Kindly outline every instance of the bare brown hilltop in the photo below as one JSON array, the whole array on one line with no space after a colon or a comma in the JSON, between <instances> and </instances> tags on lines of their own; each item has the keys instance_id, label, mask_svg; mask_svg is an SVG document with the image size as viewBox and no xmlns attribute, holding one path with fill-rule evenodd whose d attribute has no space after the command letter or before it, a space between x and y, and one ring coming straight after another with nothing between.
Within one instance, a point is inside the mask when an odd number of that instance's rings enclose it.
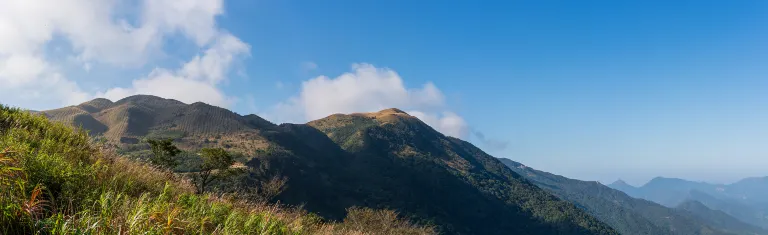
<instances>
[{"instance_id":1,"label":"bare brown hilltop","mask_svg":"<svg viewBox=\"0 0 768 235\"><path fill-rule=\"evenodd\" d=\"M258 131L271 128L275 125L255 115L242 116L228 110L200 102L188 104L175 100L146 95L138 95L125 98L115 102L105 99L97 99L74 106L40 112L53 120L60 121L86 129L93 135L103 137L111 143L118 144L138 144L142 138L170 138L174 139L185 148L206 147L220 147L233 148L248 153L265 146L264 140L259 136Z\"/></svg>"},{"instance_id":2,"label":"bare brown hilltop","mask_svg":"<svg viewBox=\"0 0 768 235\"><path fill-rule=\"evenodd\" d=\"M75 106L41 112L52 119L84 127L97 137L120 148L126 154L146 150L148 146L140 140L147 138L170 138L184 150L192 151L205 147L223 147L229 151L242 153L246 157L238 158L250 172L242 181L244 187L265 177L282 176L288 178L287 189L276 198L283 203L302 206L306 209L328 219L342 219L349 207L387 208L397 210L417 222L436 225L443 234L618 234L613 229L568 202L561 200L532 184L494 158L468 142L443 135L415 117L395 108L370 113L336 114L304 124L274 124L255 115L240 115L225 109L201 103L186 104L178 101L151 96L142 95L128 97L115 102L103 99L98 99Z\"/></svg>"},{"instance_id":3,"label":"bare brown hilltop","mask_svg":"<svg viewBox=\"0 0 768 235\"><path fill-rule=\"evenodd\" d=\"M143 138L172 138L183 148L190 149L208 147L221 147L252 155L256 150L268 148L269 144L261 134L265 131L274 131L276 125L254 114L243 116L225 109L200 102L188 104L175 100L148 95L135 95L113 102L102 97L77 105L39 112L51 119L86 129L93 136L101 137L114 145L128 145L140 143ZM339 125L344 125L359 119L373 120L379 124L403 122L419 124L420 120L397 108L391 108L375 112L331 115L325 118L310 122L310 126L326 129ZM422 123L423 128L432 128Z\"/></svg>"},{"instance_id":4,"label":"bare brown hilltop","mask_svg":"<svg viewBox=\"0 0 768 235\"><path fill-rule=\"evenodd\" d=\"M241 154L238 160L249 173L247 177L230 183L250 187L255 182L276 176L288 177L287 189L275 199L283 203L300 206L327 219L342 219L349 207L361 207L394 209L421 223L436 225L443 234L617 234L607 223L626 234L729 234L704 224L701 219L687 217L669 222L662 218L673 210L623 198L626 206L600 201L603 196L611 198L619 194L596 188L597 195L585 193L583 186L594 187L598 184L581 184L573 180L540 183L538 179L555 179L551 177L535 178L527 168L511 168L468 142L443 135L417 118L399 109L393 108L367 113L335 114L303 124L274 124L256 115L241 115L222 108L199 102L188 104L175 100L139 94L116 101L97 99L74 106L40 112L50 119L85 128L96 138L116 147L127 156L143 158L150 154L145 138L170 138L189 155L203 147L219 147ZM732 222L731 227L757 231ZM724 217L713 214L714 221L726 221ZM587 208L595 217L578 208Z\"/></svg>"}]
</instances>

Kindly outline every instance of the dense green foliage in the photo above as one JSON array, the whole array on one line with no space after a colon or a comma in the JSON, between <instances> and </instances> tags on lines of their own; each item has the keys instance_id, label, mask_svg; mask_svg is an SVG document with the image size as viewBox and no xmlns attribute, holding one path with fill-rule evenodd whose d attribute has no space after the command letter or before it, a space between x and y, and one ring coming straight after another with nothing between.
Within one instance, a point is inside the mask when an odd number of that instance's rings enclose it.
<instances>
[{"instance_id":1,"label":"dense green foliage","mask_svg":"<svg viewBox=\"0 0 768 235\"><path fill-rule=\"evenodd\" d=\"M469 143L442 135L414 117L393 109L371 114L336 115L306 124L290 124L274 125L254 115L241 116L223 109L199 103L185 105L155 97L135 96L111 104L102 112L90 114L108 126L107 133L122 133L120 137L142 138L156 130L177 130L189 134L175 142L181 149L193 153L207 147L221 147L229 152L245 154L243 158L236 158L244 164L245 175L212 187L251 198L252 194L263 195L254 198L274 198L267 201L297 205L326 219L343 220L350 208L362 207L395 210L421 224L432 224L441 232L447 234L617 234L613 229L566 201L561 200L542 190L507 168L497 160ZM109 125L109 117L118 116L118 112L128 116ZM119 141L114 135L109 141ZM122 147L134 144L119 143ZM196 171L191 165L190 175ZM124 124L129 127L121 132Z\"/></svg>"},{"instance_id":2,"label":"dense green foliage","mask_svg":"<svg viewBox=\"0 0 768 235\"><path fill-rule=\"evenodd\" d=\"M446 137L414 117L393 109L371 114L337 115L308 123L310 126L320 130L351 155L345 168L350 169L349 174L361 181L354 190L369 195L360 205L372 207L388 206L409 213L415 217L431 221L447 233L486 234L615 234L615 231L569 203L558 199L541 190L507 168L497 160L468 143L454 138Z\"/></svg>"},{"instance_id":3,"label":"dense green foliage","mask_svg":"<svg viewBox=\"0 0 768 235\"><path fill-rule=\"evenodd\" d=\"M148 139L147 142L150 146L152 154L149 159L151 163L164 168L169 169L173 169L180 164L178 158L177 160L177 155L182 152L172 143L172 139L166 139L160 140Z\"/></svg>"},{"instance_id":4,"label":"dense green foliage","mask_svg":"<svg viewBox=\"0 0 768 235\"><path fill-rule=\"evenodd\" d=\"M728 234L716 225L692 216L688 213L680 213L673 209L645 200L633 198L622 192L596 182L589 182L572 179L536 170L511 160L502 158L501 161L511 169L526 177L540 187L565 200L571 201L601 220L607 223L622 233L627 235L638 234L652 235L661 234L678 234L682 235L697 234Z\"/></svg>"},{"instance_id":5,"label":"dense green foliage","mask_svg":"<svg viewBox=\"0 0 768 235\"><path fill-rule=\"evenodd\" d=\"M428 234L432 231L428 228L417 227L391 216L395 212L358 209L351 209L347 219L355 223L333 224L323 223L318 217L296 210L213 196L209 194L197 195L192 193L192 187L182 179L168 180L168 173L151 166L133 161L96 148L84 131L74 131L65 125L52 123L42 116L36 116L19 110L0 106L0 234ZM368 230L366 224L392 227L386 231Z\"/></svg>"},{"instance_id":6,"label":"dense green foliage","mask_svg":"<svg viewBox=\"0 0 768 235\"><path fill-rule=\"evenodd\" d=\"M221 148L204 148L199 153L201 160L200 164L196 172L190 173L197 193L202 193L207 191L208 186L214 181L224 179L227 174L228 176L228 171L234 162L232 155Z\"/></svg>"}]
</instances>

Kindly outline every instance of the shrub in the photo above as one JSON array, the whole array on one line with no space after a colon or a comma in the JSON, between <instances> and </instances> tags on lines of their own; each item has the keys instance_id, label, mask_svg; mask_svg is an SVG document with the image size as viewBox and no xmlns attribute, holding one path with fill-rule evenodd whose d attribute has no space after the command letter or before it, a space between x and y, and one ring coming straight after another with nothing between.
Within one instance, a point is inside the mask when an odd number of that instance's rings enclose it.
<instances>
[{"instance_id":1,"label":"shrub","mask_svg":"<svg viewBox=\"0 0 768 235\"><path fill-rule=\"evenodd\" d=\"M432 233L428 228L419 228L393 218L391 213L366 210L360 219L356 213L349 213L353 217L343 224L327 223L315 216L298 209L239 200L234 197L221 197L209 194L199 195L194 194L194 187L183 177L169 177L168 169L162 169L119 156L113 151L95 146L84 131L71 129L63 124L50 122L44 117L0 105L0 234L389 234L393 231L419 231L423 233ZM377 227L367 228L366 224ZM391 228L379 231L383 227Z\"/></svg>"}]
</instances>

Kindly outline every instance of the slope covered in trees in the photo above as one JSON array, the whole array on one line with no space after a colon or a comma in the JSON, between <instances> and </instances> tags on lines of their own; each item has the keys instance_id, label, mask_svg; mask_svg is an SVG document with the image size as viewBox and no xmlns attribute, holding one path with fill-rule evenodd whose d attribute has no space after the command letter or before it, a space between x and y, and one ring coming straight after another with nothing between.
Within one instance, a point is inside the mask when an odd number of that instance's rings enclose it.
<instances>
[{"instance_id":1,"label":"slope covered in trees","mask_svg":"<svg viewBox=\"0 0 768 235\"><path fill-rule=\"evenodd\" d=\"M678 234L682 235L697 234L750 234L754 233L746 233L742 231L753 231L748 229L740 230L734 230L729 227L719 227L723 224L713 223L709 221L695 216L691 213L666 207L650 201L634 198L618 190L613 189L597 182L590 182L571 179L534 169L508 159L499 159L511 169L524 176L542 188L565 200L570 201L583 208L591 214L613 227L623 234L646 234L650 235L661 234Z\"/></svg>"},{"instance_id":2,"label":"slope covered in trees","mask_svg":"<svg viewBox=\"0 0 768 235\"><path fill-rule=\"evenodd\" d=\"M266 204L259 204L228 197L219 197L209 194L194 194L191 186L183 178L171 177L169 172L113 154L93 144L85 132L75 130L62 124L51 123L46 118L0 105L0 234L428 234L432 233L430 228L418 227L397 218L396 212L356 208L351 208L343 224L325 223L317 217L297 209L282 208Z\"/></svg>"},{"instance_id":3,"label":"slope covered in trees","mask_svg":"<svg viewBox=\"0 0 768 235\"><path fill-rule=\"evenodd\" d=\"M267 179L278 178L287 179L284 190L272 200L293 205L298 205L327 219L343 219L347 213L347 208L366 207L377 209L393 209L419 223L435 225L439 232L447 234L617 234L614 230L568 202L563 201L540 189L507 168L497 160L468 143L457 139L444 136L414 117L394 109L369 114L335 115L305 124L287 124L275 125L254 115L241 116L224 109L199 103L188 105L151 96L134 96L92 110L75 105L63 109L80 109L107 127L101 136L108 144L120 147L122 152L135 156L145 156L149 150L143 139L161 135L170 135L181 149L187 152L194 152L206 147L220 147L239 155L236 159L247 168L247 176L232 181L232 187L222 187L226 192L245 192ZM57 117L58 111L43 111L53 120L73 120Z\"/></svg>"},{"instance_id":4,"label":"slope covered in trees","mask_svg":"<svg viewBox=\"0 0 768 235\"><path fill-rule=\"evenodd\" d=\"M538 188L507 168L496 159L467 142L442 135L416 118L396 109L389 109L378 112L345 115L336 114L307 124L321 131L352 155L352 172L367 183L373 183L367 188L375 196L368 203L392 206L421 218L430 218L437 224L447 224L446 229L461 233L486 234L614 234L613 229L598 221L569 203L558 199Z\"/></svg>"}]
</instances>

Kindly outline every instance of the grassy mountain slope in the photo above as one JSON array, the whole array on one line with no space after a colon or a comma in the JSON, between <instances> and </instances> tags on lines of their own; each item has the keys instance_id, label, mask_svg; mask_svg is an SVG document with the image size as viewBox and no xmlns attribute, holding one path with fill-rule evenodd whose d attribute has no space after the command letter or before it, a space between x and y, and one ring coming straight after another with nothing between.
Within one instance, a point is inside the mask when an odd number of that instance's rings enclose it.
<instances>
[{"instance_id":1,"label":"grassy mountain slope","mask_svg":"<svg viewBox=\"0 0 768 235\"><path fill-rule=\"evenodd\" d=\"M344 115L338 114L307 123L324 133L353 156L349 169L363 181L371 185L361 185L361 190L370 192L371 197L365 204L369 206L384 205L400 210L412 212L414 216L431 220L438 224L442 224L444 229L457 233L490 234L610 234L615 233L612 229L588 215L571 204L560 200L541 190L504 166L499 161L466 142L457 139L444 136L416 118L396 109L389 109L374 113Z\"/></svg>"},{"instance_id":2,"label":"grassy mountain slope","mask_svg":"<svg viewBox=\"0 0 768 235\"><path fill-rule=\"evenodd\" d=\"M177 177L169 177L169 173L160 171L153 167L112 154L93 145L85 132L76 131L64 125L50 122L46 118L0 105L0 234L430 234L432 229L417 227L397 219L397 215L390 211L376 211L368 209L351 209L344 224L328 224L302 211L207 195L192 195L193 190L185 180Z\"/></svg>"},{"instance_id":3,"label":"grassy mountain slope","mask_svg":"<svg viewBox=\"0 0 768 235\"><path fill-rule=\"evenodd\" d=\"M613 227L623 234L679 234L683 235L694 234L728 234L709 225L706 222L647 200L633 198L622 192L608 187L596 182L591 182L576 180L533 169L508 159L502 158L501 161L511 169L524 176L542 188L565 200L572 202Z\"/></svg>"},{"instance_id":4,"label":"grassy mountain slope","mask_svg":"<svg viewBox=\"0 0 768 235\"><path fill-rule=\"evenodd\" d=\"M96 112L90 112L78 106L74 107L90 114L108 128L102 138L130 153L145 151L137 141L151 136L175 134L174 140L182 149L191 150L203 147L223 147L246 155L240 160L251 169L249 176L242 180L248 185L266 177L281 176L288 178L287 187L277 198L280 202L301 206L328 219L342 219L347 213L346 208L359 206L380 209L394 209L421 223L433 224L442 232L448 234L616 234L612 229L572 205L545 192L508 169L495 159L468 143L444 136L417 119L394 109L371 114L335 115L305 124L287 124L275 125L255 115L241 116L223 109L199 103L184 105L179 102L150 96L134 96L106 105ZM52 111L44 111L52 119L65 120Z\"/></svg>"},{"instance_id":5,"label":"grassy mountain slope","mask_svg":"<svg viewBox=\"0 0 768 235\"><path fill-rule=\"evenodd\" d=\"M745 223L721 211L711 209L700 202L691 200L689 200L682 203L675 208L677 210L681 213L686 213L690 216L698 218L703 221L706 221L707 223L725 231L737 234L768 234L768 230L763 229L759 227Z\"/></svg>"},{"instance_id":6,"label":"grassy mountain slope","mask_svg":"<svg viewBox=\"0 0 768 235\"><path fill-rule=\"evenodd\" d=\"M41 112L52 120L61 121L76 126L81 126L93 135L101 136L111 143L125 147L132 145L139 144L142 138L169 138L176 139L178 144L189 148L218 147L235 148L240 151L251 153L266 145L258 133L257 127L270 127L275 125L254 115L242 116L225 109L205 104L200 102L187 105L179 101L144 95L138 95L125 98L114 103L104 99L98 99L74 106Z\"/></svg>"}]
</instances>

